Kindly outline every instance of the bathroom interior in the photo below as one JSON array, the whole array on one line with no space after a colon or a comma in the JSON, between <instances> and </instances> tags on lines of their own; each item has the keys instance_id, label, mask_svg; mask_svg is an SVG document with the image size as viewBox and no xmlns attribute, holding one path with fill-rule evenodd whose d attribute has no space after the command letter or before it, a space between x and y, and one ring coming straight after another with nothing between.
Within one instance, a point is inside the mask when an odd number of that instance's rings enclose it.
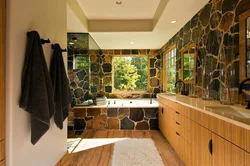
<instances>
[{"instance_id":1,"label":"bathroom interior","mask_svg":"<svg viewBox=\"0 0 250 166\"><path fill-rule=\"evenodd\" d=\"M191 120L196 122L193 127L198 124L213 132L241 150L248 150L243 148L244 145L231 138L236 134L230 122L219 122L219 128L223 128L224 123L228 123L228 133L224 133L215 126L208 126L207 122L202 123L203 118L214 118L218 115L241 122L245 125L250 125L249 86L248 82L250 76L249 69L250 21L249 12L242 5L248 3L245 1L225 1L210 1L196 14L166 43L159 49L101 49L89 33L68 33L68 70L70 85L74 99L71 105L71 110L68 120L68 131L69 145L75 144L86 130L98 131L113 130L159 130L170 143L185 165L206 165L204 156L198 155L191 143L199 133L192 133ZM140 76L146 79L146 89L128 89L119 87L116 82L119 65L116 59L120 57L128 58L124 62L135 66L139 75L143 64L133 63L133 57L142 57L146 55L147 59L144 63L148 77ZM240 153L237 157L231 160L237 160L234 164L246 163L247 158L243 158ZM189 110L184 113L184 109L201 109L207 113L193 113ZM215 158L212 164L227 162L222 158ZM80 65L79 57L86 57L82 62L89 65ZM182 115L176 118L168 109ZM188 155L191 149L196 156ZM137 79L137 85L144 81ZM169 120L173 115L174 124ZM199 114L197 119L191 114ZM201 161L197 161L197 156L201 156ZM164 110L166 114L170 117L164 117ZM210 122L216 124L216 119ZM121 80L118 85L124 84ZM216 116L210 115L211 111ZM238 151L233 151L231 156ZM215 154L218 153L215 147Z\"/></svg>"},{"instance_id":2,"label":"bathroom interior","mask_svg":"<svg viewBox=\"0 0 250 166\"><path fill-rule=\"evenodd\" d=\"M51 155L46 156L50 165L64 166L69 165L121 165L125 163L116 156L116 143L125 141L131 138L140 140L147 139L152 140L156 149L156 154L146 151L147 147L141 148L138 142L138 152L136 150L136 143L132 144L135 148L127 152L126 146L131 147L129 141L125 144L123 153L126 158L127 165L140 164L134 161L138 153L146 155L138 160L142 163L142 158L149 165L185 165L190 166L223 165L245 166L250 165L250 48L250 0L201 0L192 0L193 4L200 4L179 24L180 20L171 17L167 19L168 25L165 27L161 25L161 33L168 33L168 27L171 32L165 39L156 35L151 39L149 34L147 40L160 40L154 46L152 41L147 44L142 43L146 38L136 41L134 33L142 34L153 33L163 21L159 19L173 2L177 11L179 3L168 0L158 0L154 13L159 22L151 26L151 30L147 29L146 23L141 22L142 30L136 30L123 24L124 18L120 20L121 26L113 27L112 19L109 26L97 22L102 20L93 20L93 25L89 23L89 31L80 30L81 26L74 29L75 24L67 19L68 23L63 36L64 45L67 51L63 54L73 100L69 106L68 118L64 122L64 129L53 135L54 127L36 147L30 147L34 152L33 157L39 162L35 165L45 165L38 150L47 145L53 147L52 143L59 147L66 142L61 137L67 137L67 146L60 149L56 156ZM0 166L9 165L16 165L18 161L27 156L18 157L11 152L17 144L22 145L21 141L28 140L27 136L17 141L15 135L12 115L20 108L13 108L8 101L6 107L6 114L10 119L6 118L6 140L11 139L6 144L6 156L3 149L0 153ZM69 0L66 11L78 19L77 24L86 24L79 15L89 11L80 0ZM130 44L122 46L116 40L120 33L125 33L119 39L131 36L126 42ZM9 47L6 55L12 55L6 58L8 62L15 61L14 54ZM112 1L121 10L126 1ZM9 65L6 70L19 71L14 65ZM25 165L34 165L36 161L21 161ZM14 35L7 35L8 45L14 39ZM29 131L26 123L22 136ZM11 74L7 79L12 82L15 75ZM2 137L0 131L0 149L5 146L1 143ZM15 89L13 83L6 89ZM13 92L6 99L11 99L15 91ZM46 29L37 29L46 34ZM20 113L17 113L15 119L19 119ZM23 145L31 146L26 141ZM41 153L46 154L45 148ZM10 2L7 6L14 6ZM163 11L157 14L158 9ZM47 47L44 52L49 52ZM50 57L45 57L48 62ZM53 140L50 145L48 140ZM159 6L164 6L161 10ZM48 8L45 4L44 9ZM35 28L40 26L31 26ZM137 42L141 42L139 46Z\"/></svg>"}]
</instances>

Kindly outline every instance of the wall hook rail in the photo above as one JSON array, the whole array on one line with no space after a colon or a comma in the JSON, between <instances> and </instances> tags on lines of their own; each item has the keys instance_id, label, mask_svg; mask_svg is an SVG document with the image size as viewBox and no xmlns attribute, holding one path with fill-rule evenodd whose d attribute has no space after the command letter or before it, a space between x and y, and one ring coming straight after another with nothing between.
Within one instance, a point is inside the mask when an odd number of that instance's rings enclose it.
<instances>
[{"instance_id":1,"label":"wall hook rail","mask_svg":"<svg viewBox=\"0 0 250 166\"><path fill-rule=\"evenodd\" d=\"M46 40L42 38L40 39L42 44L49 43L50 43L50 39L49 38ZM27 37L29 37L30 33L31 32L27 32Z\"/></svg>"},{"instance_id":2,"label":"wall hook rail","mask_svg":"<svg viewBox=\"0 0 250 166\"><path fill-rule=\"evenodd\" d=\"M65 49L61 49L62 52L67 52L67 51L66 47ZM53 50L55 45L53 44L52 44L51 47Z\"/></svg>"}]
</instances>

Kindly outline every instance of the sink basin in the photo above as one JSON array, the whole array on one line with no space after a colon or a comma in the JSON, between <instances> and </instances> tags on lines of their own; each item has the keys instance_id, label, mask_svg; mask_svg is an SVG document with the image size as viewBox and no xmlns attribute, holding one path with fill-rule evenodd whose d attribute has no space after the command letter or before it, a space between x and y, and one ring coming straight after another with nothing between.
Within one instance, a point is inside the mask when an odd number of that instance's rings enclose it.
<instances>
[{"instance_id":1,"label":"sink basin","mask_svg":"<svg viewBox=\"0 0 250 166\"><path fill-rule=\"evenodd\" d=\"M228 118L236 120L246 124L250 124L250 113L236 109L232 107L226 106L206 106L205 109L206 110Z\"/></svg>"},{"instance_id":2,"label":"sink basin","mask_svg":"<svg viewBox=\"0 0 250 166\"><path fill-rule=\"evenodd\" d=\"M170 96L176 96L176 93L164 93L165 95Z\"/></svg>"}]
</instances>

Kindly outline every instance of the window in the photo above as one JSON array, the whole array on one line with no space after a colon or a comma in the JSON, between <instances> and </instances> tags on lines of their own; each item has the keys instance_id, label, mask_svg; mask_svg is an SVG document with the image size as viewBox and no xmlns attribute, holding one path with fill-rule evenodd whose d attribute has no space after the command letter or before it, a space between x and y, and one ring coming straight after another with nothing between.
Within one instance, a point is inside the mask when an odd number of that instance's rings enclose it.
<instances>
[{"instance_id":1,"label":"window","mask_svg":"<svg viewBox=\"0 0 250 166\"><path fill-rule=\"evenodd\" d=\"M89 69L89 56L79 55L75 57L74 69Z\"/></svg>"},{"instance_id":2,"label":"window","mask_svg":"<svg viewBox=\"0 0 250 166\"><path fill-rule=\"evenodd\" d=\"M170 92L172 93L176 93L175 83L176 81L176 47L174 46L165 52L164 56L164 60L163 64L165 68L164 69L164 87L164 91Z\"/></svg>"},{"instance_id":3,"label":"window","mask_svg":"<svg viewBox=\"0 0 250 166\"><path fill-rule=\"evenodd\" d=\"M115 92L124 91L147 91L148 89L148 56L114 56L112 61L113 61L114 70L113 73L114 90Z\"/></svg>"}]
</instances>

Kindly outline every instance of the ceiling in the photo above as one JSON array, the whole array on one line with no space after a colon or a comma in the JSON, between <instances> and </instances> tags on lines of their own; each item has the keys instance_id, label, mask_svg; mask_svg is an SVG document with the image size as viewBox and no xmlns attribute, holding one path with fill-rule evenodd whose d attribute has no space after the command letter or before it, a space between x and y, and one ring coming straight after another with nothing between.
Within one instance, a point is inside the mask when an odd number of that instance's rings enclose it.
<instances>
[{"instance_id":1,"label":"ceiling","mask_svg":"<svg viewBox=\"0 0 250 166\"><path fill-rule=\"evenodd\" d=\"M116 5L116 0L108 0L102 1L98 0L68 0L67 14L68 24L68 32L89 32L99 46L103 49L159 49L191 19L209 0L122 0L122 5ZM174 25L170 22L174 20L178 21Z\"/></svg>"},{"instance_id":2,"label":"ceiling","mask_svg":"<svg viewBox=\"0 0 250 166\"><path fill-rule=\"evenodd\" d=\"M155 13L159 4L160 0L124 0L122 1L122 5L117 5L115 0L77 0L77 1L84 12L86 16L89 20L115 20L142 19L153 19Z\"/></svg>"}]
</instances>

